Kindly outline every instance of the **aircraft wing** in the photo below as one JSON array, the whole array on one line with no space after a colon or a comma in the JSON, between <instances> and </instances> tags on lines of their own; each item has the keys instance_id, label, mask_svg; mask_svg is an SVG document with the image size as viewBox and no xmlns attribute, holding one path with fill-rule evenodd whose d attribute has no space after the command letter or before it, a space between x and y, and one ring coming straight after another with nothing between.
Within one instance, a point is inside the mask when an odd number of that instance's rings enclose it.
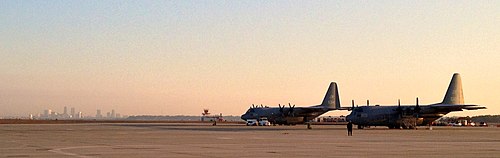
<instances>
[{"instance_id":1,"label":"aircraft wing","mask_svg":"<svg viewBox=\"0 0 500 158\"><path fill-rule=\"evenodd\" d=\"M335 110L349 110L349 111L353 109L355 107L348 107L348 106L337 108L326 108L320 105L316 106L308 107L303 107L306 108L312 108L317 109L321 109L325 110L323 109L328 109L328 111Z\"/></svg>"},{"instance_id":2,"label":"aircraft wing","mask_svg":"<svg viewBox=\"0 0 500 158\"><path fill-rule=\"evenodd\" d=\"M321 107L296 107L294 108L297 112L302 113L320 112L325 111L326 109L330 110L332 109Z\"/></svg>"},{"instance_id":3,"label":"aircraft wing","mask_svg":"<svg viewBox=\"0 0 500 158\"><path fill-rule=\"evenodd\" d=\"M349 107L333 108L318 107L320 106L316 107L295 107L294 111L294 115L297 116L315 116L319 114L317 113L324 113L325 111L340 110L352 110L352 107Z\"/></svg>"},{"instance_id":4,"label":"aircraft wing","mask_svg":"<svg viewBox=\"0 0 500 158\"><path fill-rule=\"evenodd\" d=\"M296 116L306 117L317 116L322 114L327 111L333 110L333 109L322 107L295 107L293 110L293 115Z\"/></svg>"}]
</instances>

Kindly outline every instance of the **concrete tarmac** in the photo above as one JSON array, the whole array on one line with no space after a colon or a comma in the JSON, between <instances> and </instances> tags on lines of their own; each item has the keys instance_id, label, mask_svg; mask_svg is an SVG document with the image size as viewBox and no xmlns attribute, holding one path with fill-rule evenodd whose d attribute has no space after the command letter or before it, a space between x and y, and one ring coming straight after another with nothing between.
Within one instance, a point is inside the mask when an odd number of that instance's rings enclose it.
<instances>
[{"instance_id":1,"label":"concrete tarmac","mask_svg":"<svg viewBox=\"0 0 500 158\"><path fill-rule=\"evenodd\" d=\"M313 126L313 130L308 130L305 125L289 126L249 127L242 125L221 124L217 126L211 126L211 124L192 124L173 123L151 124L125 124L32 124L22 125L18 124L0 125L0 157L76 157L80 158L101 157L173 157L177 158L188 157L327 157L469 157L500 157L500 128L492 127L433 127L433 130L390 130L383 127L360 130L354 130L352 137L348 137L345 126Z\"/></svg>"}]
</instances>

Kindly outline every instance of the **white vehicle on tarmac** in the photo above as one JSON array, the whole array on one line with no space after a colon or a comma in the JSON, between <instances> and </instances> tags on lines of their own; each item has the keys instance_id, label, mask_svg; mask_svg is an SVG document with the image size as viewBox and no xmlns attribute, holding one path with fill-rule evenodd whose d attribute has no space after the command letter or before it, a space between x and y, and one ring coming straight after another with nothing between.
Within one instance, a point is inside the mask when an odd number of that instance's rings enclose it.
<instances>
[{"instance_id":1,"label":"white vehicle on tarmac","mask_svg":"<svg viewBox=\"0 0 500 158\"><path fill-rule=\"evenodd\" d=\"M246 125L249 126L257 126L258 124L258 123L257 119L247 119L246 121Z\"/></svg>"},{"instance_id":2,"label":"white vehicle on tarmac","mask_svg":"<svg viewBox=\"0 0 500 158\"><path fill-rule=\"evenodd\" d=\"M258 120L256 119L247 119L246 124L248 126L269 126L272 124L266 119L268 118L262 118Z\"/></svg>"},{"instance_id":3,"label":"white vehicle on tarmac","mask_svg":"<svg viewBox=\"0 0 500 158\"><path fill-rule=\"evenodd\" d=\"M272 124L266 119L268 118L263 117L265 118L261 118L258 123L259 123L259 126L269 126Z\"/></svg>"}]
</instances>

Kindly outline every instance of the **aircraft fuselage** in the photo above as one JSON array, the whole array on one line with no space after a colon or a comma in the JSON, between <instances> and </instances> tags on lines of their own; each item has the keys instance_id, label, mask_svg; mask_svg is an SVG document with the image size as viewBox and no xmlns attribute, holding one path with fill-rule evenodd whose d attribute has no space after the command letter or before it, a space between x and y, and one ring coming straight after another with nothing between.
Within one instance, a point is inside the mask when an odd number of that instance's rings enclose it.
<instances>
[{"instance_id":1,"label":"aircraft fuselage","mask_svg":"<svg viewBox=\"0 0 500 158\"><path fill-rule=\"evenodd\" d=\"M251 108L244 114L240 117L244 120L250 119L254 119L267 118L270 123L275 124L286 124L284 125L293 124L301 124L309 121L331 110L327 108L319 108L299 107L289 108L291 107L282 108L260 107L255 108Z\"/></svg>"},{"instance_id":2,"label":"aircraft fuselage","mask_svg":"<svg viewBox=\"0 0 500 158\"><path fill-rule=\"evenodd\" d=\"M318 105L306 107L298 107L292 106L289 102L288 106L283 105L282 107L279 103L278 107L256 106L253 105L241 116L242 120L267 118L267 120L273 124L283 124L287 125L300 124L308 122L313 119L331 110L335 110L340 108L340 101L337 84L335 82L331 82L328 88L322 103Z\"/></svg>"},{"instance_id":3,"label":"aircraft fuselage","mask_svg":"<svg viewBox=\"0 0 500 158\"><path fill-rule=\"evenodd\" d=\"M416 106L412 105L403 105L399 106L367 106L355 107L350 114L346 117L347 121L350 121L355 124L363 126L382 126L397 127L401 125L405 118L416 120L416 125L427 125L450 112L450 109L443 109L443 110L432 108L428 106L420 106L421 110L418 114L414 113ZM399 107L401 110L401 112L397 111Z\"/></svg>"}]
</instances>

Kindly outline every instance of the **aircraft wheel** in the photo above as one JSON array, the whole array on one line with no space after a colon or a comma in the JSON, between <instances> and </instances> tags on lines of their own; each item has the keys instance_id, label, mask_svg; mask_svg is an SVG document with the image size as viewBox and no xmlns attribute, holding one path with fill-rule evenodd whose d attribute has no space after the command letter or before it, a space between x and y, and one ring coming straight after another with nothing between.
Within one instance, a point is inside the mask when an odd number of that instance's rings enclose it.
<instances>
[{"instance_id":1,"label":"aircraft wheel","mask_svg":"<svg viewBox=\"0 0 500 158\"><path fill-rule=\"evenodd\" d=\"M358 125L357 128L359 129L363 129L363 126L362 125Z\"/></svg>"}]
</instances>

